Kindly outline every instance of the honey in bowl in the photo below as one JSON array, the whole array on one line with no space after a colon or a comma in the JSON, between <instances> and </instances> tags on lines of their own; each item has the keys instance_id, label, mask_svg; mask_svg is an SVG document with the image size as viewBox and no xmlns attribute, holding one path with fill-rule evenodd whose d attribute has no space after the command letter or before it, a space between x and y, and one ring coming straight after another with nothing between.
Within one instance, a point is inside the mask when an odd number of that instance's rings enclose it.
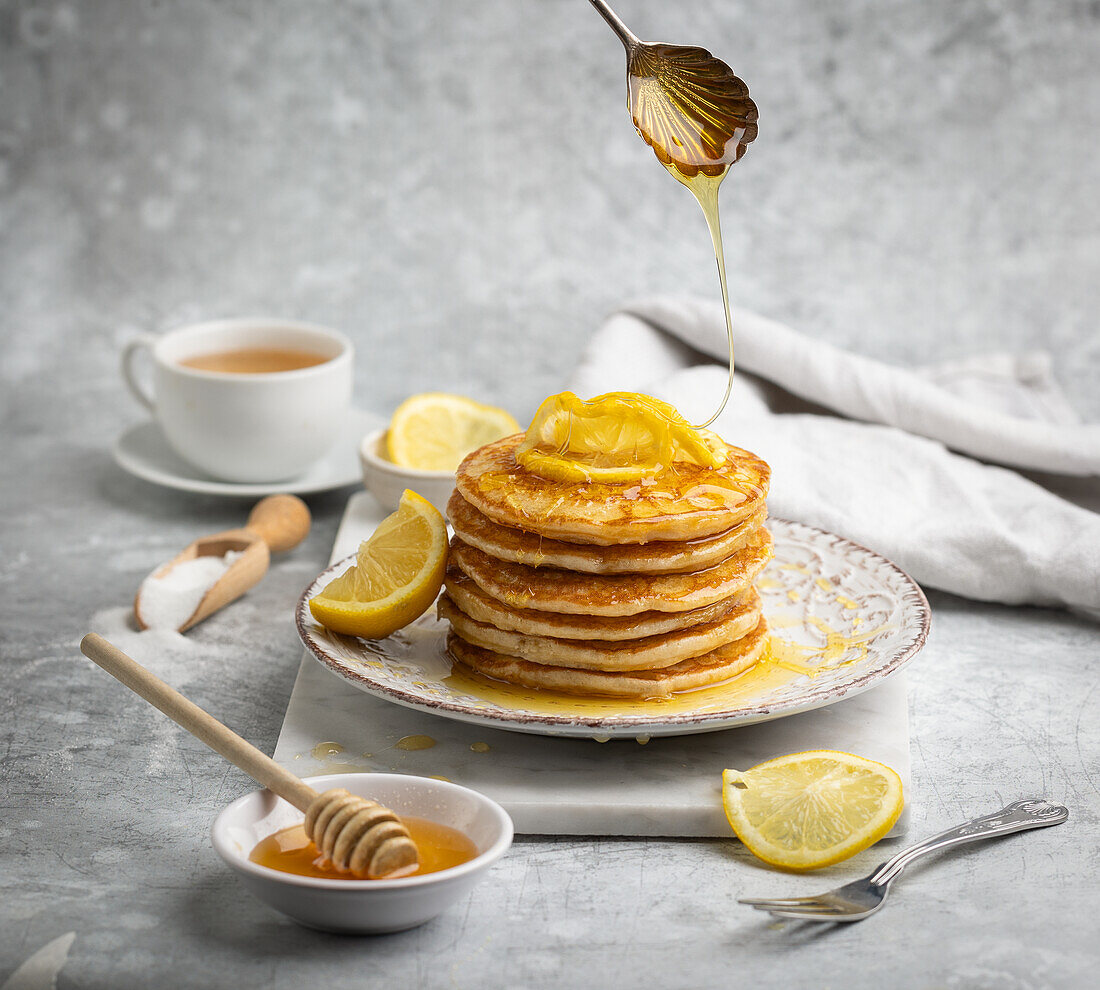
<instances>
[{"instance_id":1,"label":"honey in bowl","mask_svg":"<svg viewBox=\"0 0 1100 990\"><path fill-rule=\"evenodd\" d=\"M250 861L279 871L313 878L372 881L339 871L325 858L307 836L301 823L281 830L263 839L254 847L249 856ZM406 877L432 873L458 866L475 858L479 853L478 848L470 838L460 831L429 820L413 816L402 816L401 820L407 828L419 851L419 864L415 870L400 875Z\"/></svg>"},{"instance_id":2,"label":"honey in bowl","mask_svg":"<svg viewBox=\"0 0 1100 990\"><path fill-rule=\"evenodd\" d=\"M235 374L265 374L291 371L315 366L327 362L331 358L315 352L296 349L265 347L235 349L196 355L179 361L180 366L197 370Z\"/></svg>"}]
</instances>

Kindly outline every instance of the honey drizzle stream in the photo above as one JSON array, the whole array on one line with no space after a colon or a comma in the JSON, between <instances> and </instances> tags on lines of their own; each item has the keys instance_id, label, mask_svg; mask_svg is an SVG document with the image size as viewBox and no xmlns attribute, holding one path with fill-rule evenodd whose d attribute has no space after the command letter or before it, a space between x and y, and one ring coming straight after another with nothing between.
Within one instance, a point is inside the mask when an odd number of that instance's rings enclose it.
<instances>
[{"instance_id":1,"label":"honey drizzle stream","mask_svg":"<svg viewBox=\"0 0 1100 990\"><path fill-rule=\"evenodd\" d=\"M698 424L696 428L705 428L715 421L725 409L732 391L735 361L733 332L719 213L718 193L720 185L728 171L728 166L715 177L702 172L691 178L685 177L673 166L666 166L670 173L690 190L700 205L710 233L719 275L723 308L728 341L728 375L724 395L717 409L704 423Z\"/></svg>"},{"instance_id":2,"label":"honey drizzle stream","mask_svg":"<svg viewBox=\"0 0 1100 990\"><path fill-rule=\"evenodd\" d=\"M628 40L628 99L633 125L664 167L693 193L703 212L710 233L719 274L729 350L729 371L725 393L719 407L699 428L709 426L722 413L731 395L734 369L734 339L719 215L719 188L731 165L740 159L757 135L757 107L749 96L748 87L723 62L701 48L665 45L631 46Z\"/></svg>"}]
</instances>

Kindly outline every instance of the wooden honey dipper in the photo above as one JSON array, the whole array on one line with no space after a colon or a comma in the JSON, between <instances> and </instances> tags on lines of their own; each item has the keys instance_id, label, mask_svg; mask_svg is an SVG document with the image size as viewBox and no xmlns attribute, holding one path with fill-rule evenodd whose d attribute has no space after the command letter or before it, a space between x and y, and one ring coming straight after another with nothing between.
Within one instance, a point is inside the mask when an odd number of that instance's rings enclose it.
<instances>
[{"instance_id":1,"label":"wooden honey dipper","mask_svg":"<svg viewBox=\"0 0 1100 990\"><path fill-rule=\"evenodd\" d=\"M97 633L89 633L81 640L80 649L91 660L262 785L305 813L305 833L337 870L372 879L411 872L419 863L417 846L396 813L375 802L352 794L342 788L319 793L189 700Z\"/></svg>"}]
</instances>

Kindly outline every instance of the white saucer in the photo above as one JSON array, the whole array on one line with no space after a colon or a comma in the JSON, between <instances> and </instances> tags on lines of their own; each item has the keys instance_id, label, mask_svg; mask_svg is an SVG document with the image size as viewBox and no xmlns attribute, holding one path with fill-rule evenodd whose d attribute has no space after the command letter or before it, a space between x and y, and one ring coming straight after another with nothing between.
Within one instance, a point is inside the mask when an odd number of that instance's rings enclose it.
<instances>
[{"instance_id":1,"label":"white saucer","mask_svg":"<svg viewBox=\"0 0 1100 990\"><path fill-rule=\"evenodd\" d=\"M251 497L283 492L302 494L322 492L361 483L362 478L358 455L358 447L364 435L382 424L381 416L362 410L353 410L331 453L297 478L271 483L235 483L214 479L183 461L169 446L158 424L147 421L129 428L116 441L112 449L114 460L128 473L153 483L178 490L208 494Z\"/></svg>"}]
</instances>

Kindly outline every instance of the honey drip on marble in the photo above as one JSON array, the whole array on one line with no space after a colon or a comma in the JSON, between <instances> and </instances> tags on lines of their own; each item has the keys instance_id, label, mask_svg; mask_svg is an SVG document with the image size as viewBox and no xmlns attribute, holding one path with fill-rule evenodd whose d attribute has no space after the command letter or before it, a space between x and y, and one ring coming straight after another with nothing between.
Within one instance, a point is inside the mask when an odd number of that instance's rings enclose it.
<instances>
[{"instance_id":1,"label":"honey drip on marble","mask_svg":"<svg viewBox=\"0 0 1100 990\"><path fill-rule=\"evenodd\" d=\"M367 883L376 882L366 878L359 878L338 870L326 859L306 835L303 825L299 824L283 829L260 841L250 853L249 859L259 865L285 872L309 877L359 881ZM413 816L402 816L401 819L418 849L420 863L415 871L403 875L407 877L436 872L463 864L478 855L478 849L472 840L462 832L429 820Z\"/></svg>"},{"instance_id":2,"label":"honey drip on marble","mask_svg":"<svg viewBox=\"0 0 1100 990\"><path fill-rule=\"evenodd\" d=\"M396 742L395 748L405 751L420 751L432 748L438 743L432 736L420 734L408 735L403 737Z\"/></svg>"},{"instance_id":3,"label":"honey drip on marble","mask_svg":"<svg viewBox=\"0 0 1100 990\"><path fill-rule=\"evenodd\" d=\"M745 83L724 64L702 48L660 45L632 49L628 61L628 104L636 130L670 174L689 189L699 203L707 223L718 268L729 351L729 371L725 394L717 410L700 427L709 426L723 411L731 394L734 369L734 341L719 213L719 188L733 163L738 162L757 135L758 111Z\"/></svg>"}]
</instances>

